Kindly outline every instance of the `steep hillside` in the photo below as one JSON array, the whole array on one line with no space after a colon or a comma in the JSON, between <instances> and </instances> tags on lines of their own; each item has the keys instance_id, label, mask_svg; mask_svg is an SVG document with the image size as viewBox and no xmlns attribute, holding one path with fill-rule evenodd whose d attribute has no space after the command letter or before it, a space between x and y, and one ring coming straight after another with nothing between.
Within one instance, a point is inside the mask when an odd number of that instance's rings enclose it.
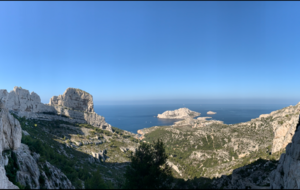
<instances>
[{"instance_id":1,"label":"steep hillside","mask_svg":"<svg viewBox=\"0 0 300 190\"><path fill-rule=\"evenodd\" d=\"M160 137L166 143L167 151L170 156L169 161L173 167L174 171L174 175L180 178L190 179L204 177L210 178L215 177L220 177L223 175L237 175L232 174L234 170L252 163L260 158L267 160L273 160L275 165L281 154L284 150L286 144L290 142L293 135L299 119L299 115L300 103L295 106L290 106L273 112L269 114L264 114L257 118L247 122L230 125L226 125L219 121L202 119L201 118L193 119L189 118L185 120L177 122L172 126L157 126L150 128L139 130L138 133L142 135L141 139L146 142L150 142ZM266 177L272 170L266 170ZM270 182L266 182L260 185L265 185Z\"/></svg>"},{"instance_id":2,"label":"steep hillside","mask_svg":"<svg viewBox=\"0 0 300 190\"><path fill-rule=\"evenodd\" d=\"M82 90L69 88L63 95L56 98L52 98L52 105L46 105L41 103L38 95L33 92L30 95L28 90L17 87L9 93L5 90L0 90L0 97L2 109L2 113L7 113L1 116L2 121L9 116L11 121L5 123L17 123L23 134L22 139L22 144L15 148L4 147L1 163L6 170L6 174L11 182L20 187L32 188L37 189L42 188L51 189L61 188L65 189L80 188L116 188L120 187L124 180L122 173L130 160L129 157L139 143L135 134L113 127L105 122L104 117L97 115L93 110L92 96ZM13 185L9 181L0 187L9 187ZM13 141L21 143L21 133L20 131L19 141ZM1 176L5 182L5 177ZM6 132L2 134L10 134ZM10 135L17 135L13 133Z\"/></svg>"}]
</instances>

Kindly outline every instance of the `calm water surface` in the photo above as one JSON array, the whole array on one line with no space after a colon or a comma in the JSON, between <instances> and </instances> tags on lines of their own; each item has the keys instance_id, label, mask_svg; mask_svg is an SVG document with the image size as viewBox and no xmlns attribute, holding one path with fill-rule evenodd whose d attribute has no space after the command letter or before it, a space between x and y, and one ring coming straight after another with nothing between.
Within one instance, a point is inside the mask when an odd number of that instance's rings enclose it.
<instances>
[{"instance_id":1,"label":"calm water surface","mask_svg":"<svg viewBox=\"0 0 300 190\"><path fill-rule=\"evenodd\" d=\"M104 116L106 121L110 124L115 127L135 133L140 129L147 128L154 126L168 125L172 125L177 120L171 119L160 119L155 116L162 113L168 110L173 110L184 107L188 108L193 111L199 112L201 113L200 117L210 116L214 119L223 121L226 124L232 124L249 121L250 120L258 117L262 114L267 114L273 111L289 106L290 105L284 104L217 104L172 104L162 105L156 104L158 105L95 105L94 108L96 113L102 116ZM214 115L206 115L207 111L213 111L218 113Z\"/></svg>"}]
</instances>

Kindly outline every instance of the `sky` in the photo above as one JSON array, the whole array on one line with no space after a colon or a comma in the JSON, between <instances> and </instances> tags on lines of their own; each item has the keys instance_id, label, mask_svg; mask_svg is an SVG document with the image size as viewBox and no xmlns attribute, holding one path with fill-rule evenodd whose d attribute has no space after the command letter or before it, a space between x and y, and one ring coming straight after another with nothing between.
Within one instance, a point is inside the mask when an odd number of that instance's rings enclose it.
<instances>
[{"instance_id":1,"label":"sky","mask_svg":"<svg viewBox=\"0 0 300 190\"><path fill-rule=\"evenodd\" d=\"M296 103L300 101L299 75L300 67L300 2L295 1L251 2L242 1L238 2L173 1L145 1L133 2L108 1L40 2L7 2L1 1L0 9L0 89L12 90L16 85L39 94L43 103L48 103L52 96L62 94L69 87L79 88L92 94L95 104L130 102L194 102L200 100L230 100L231 102L249 100L260 102L292 101Z\"/></svg>"}]
</instances>

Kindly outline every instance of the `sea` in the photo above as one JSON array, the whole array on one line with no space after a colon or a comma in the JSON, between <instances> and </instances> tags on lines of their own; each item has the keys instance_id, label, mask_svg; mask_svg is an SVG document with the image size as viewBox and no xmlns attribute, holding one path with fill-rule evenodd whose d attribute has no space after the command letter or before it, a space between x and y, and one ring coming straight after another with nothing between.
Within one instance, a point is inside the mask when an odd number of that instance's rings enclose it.
<instances>
[{"instance_id":1,"label":"sea","mask_svg":"<svg viewBox=\"0 0 300 190\"><path fill-rule=\"evenodd\" d=\"M223 121L226 124L234 124L249 121L254 118L258 118L262 114L269 114L270 112L278 110L290 105L285 104L164 104L153 104L149 105L95 105L94 108L95 112L100 115L105 117L106 122L110 124L114 127L129 131L133 133L137 133L137 130L154 126L162 126L171 125L175 122L180 120L174 119L161 119L156 117L157 115L162 113L168 110L173 110L185 107L193 111L201 113L200 117L212 117L211 119ZM209 115L205 114L209 111L218 112L213 115Z\"/></svg>"}]
</instances>

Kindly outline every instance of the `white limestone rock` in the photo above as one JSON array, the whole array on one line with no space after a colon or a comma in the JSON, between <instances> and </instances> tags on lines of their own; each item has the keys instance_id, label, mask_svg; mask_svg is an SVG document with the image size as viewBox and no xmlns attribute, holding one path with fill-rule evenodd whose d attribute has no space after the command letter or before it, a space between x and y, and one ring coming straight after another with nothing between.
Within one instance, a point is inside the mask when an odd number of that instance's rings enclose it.
<instances>
[{"instance_id":1,"label":"white limestone rock","mask_svg":"<svg viewBox=\"0 0 300 190\"><path fill-rule=\"evenodd\" d=\"M27 145L21 144L20 148L13 151L16 155L18 165L20 169L17 173L16 181L20 183L21 185L26 186L27 183L31 189L38 189L42 188L51 189L75 189L69 180L59 169L47 162L40 164L42 170L39 169L38 162L40 155L34 152L32 154ZM45 184L40 184L39 177L43 176L45 180ZM44 171L46 166L49 170L50 176L47 176Z\"/></svg>"},{"instance_id":2,"label":"white limestone rock","mask_svg":"<svg viewBox=\"0 0 300 190\"><path fill-rule=\"evenodd\" d=\"M0 152L1 154L3 150L8 150L12 149L14 150L20 147L22 135L22 130L19 122L9 113L7 109L2 107L1 109L0 116Z\"/></svg>"},{"instance_id":3,"label":"white limestone rock","mask_svg":"<svg viewBox=\"0 0 300 190\"><path fill-rule=\"evenodd\" d=\"M20 169L21 170L17 171L17 176L16 180L21 184L25 186L26 186L27 183L29 185L31 189L36 189L40 188L39 184L39 180L40 172L38 165L36 161L31 155L30 153L31 153L28 146L24 144L21 144L20 148L19 148L16 150L14 150L15 155L16 153L17 163Z\"/></svg>"},{"instance_id":4,"label":"white limestone rock","mask_svg":"<svg viewBox=\"0 0 300 190\"><path fill-rule=\"evenodd\" d=\"M212 114L216 114L216 112L210 111L208 111L207 114L214 115Z\"/></svg>"},{"instance_id":5,"label":"white limestone rock","mask_svg":"<svg viewBox=\"0 0 300 190\"><path fill-rule=\"evenodd\" d=\"M0 166L0 189L20 189L11 182L9 180L6 175L6 172L3 166Z\"/></svg>"},{"instance_id":6,"label":"white limestone rock","mask_svg":"<svg viewBox=\"0 0 300 190\"><path fill-rule=\"evenodd\" d=\"M61 120L66 121L72 123L87 123L93 126L110 131L112 131L111 125L105 122L105 118L95 113L93 107L93 97L88 93L81 90L72 88L68 88L63 95L59 95L58 97L52 97L49 105L42 104L40 97L35 93L31 91L31 95L28 90L18 87L14 87L13 91L9 93L5 90L0 90L0 99L5 107L9 110L13 112L20 117L23 117L50 121L55 120ZM66 117L59 116L61 115L66 116Z\"/></svg>"},{"instance_id":7,"label":"white limestone rock","mask_svg":"<svg viewBox=\"0 0 300 190\"><path fill-rule=\"evenodd\" d=\"M105 150L101 151L101 149L98 153L92 152L92 156L95 158L97 159L95 160L101 160L101 158L104 163L107 157L106 155L107 151Z\"/></svg>"},{"instance_id":8,"label":"white limestone rock","mask_svg":"<svg viewBox=\"0 0 300 190\"><path fill-rule=\"evenodd\" d=\"M43 171L42 170L41 174L45 179L45 183L44 188L49 189L75 189L75 188L65 174L61 172L61 170L52 165L48 162L46 161L42 166L43 170L46 166L49 170L50 176L47 176L45 172Z\"/></svg>"},{"instance_id":9,"label":"white limestone rock","mask_svg":"<svg viewBox=\"0 0 300 190\"><path fill-rule=\"evenodd\" d=\"M172 111L166 111L161 114L159 114L158 113L157 118L172 119L181 119L192 118L200 115L200 113L192 111L187 108L179 108L179 109Z\"/></svg>"},{"instance_id":10,"label":"white limestone rock","mask_svg":"<svg viewBox=\"0 0 300 190\"><path fill-rule=\"evenodd\" d=\"M29 91L25 89L23 89L19 87L14 87L14 89L9 93L5 90L0 90L0 98L7 109L18 112L55 112L55 110L53 107L45 105L42 103L40 97L34 92L29 93Z\"/></svg>"},{"instance_id":11,"label":"white limestone rock","mask_svg":"<svg viewBox=\"0 0 300 190\"><path fill-rule=\"evenodd\" d=\"M54 106L61 106L71 108L75 110L77 110L87 112L94 112L93 101L93 96L88 93L82 90L73 88L68 88L64 93L63 95L55 96L53 96L50 100L49 105Z\"/></svg>"}]
</instances>

